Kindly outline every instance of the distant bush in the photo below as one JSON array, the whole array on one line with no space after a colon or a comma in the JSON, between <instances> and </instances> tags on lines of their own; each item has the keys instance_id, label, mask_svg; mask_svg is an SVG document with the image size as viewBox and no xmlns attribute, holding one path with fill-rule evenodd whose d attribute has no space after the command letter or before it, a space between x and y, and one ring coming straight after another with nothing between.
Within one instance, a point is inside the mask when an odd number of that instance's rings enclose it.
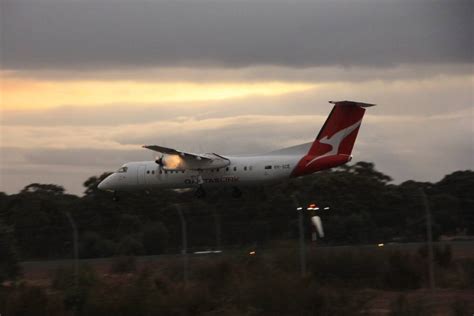
<instances>
[{"instance_id":1,"label":"distant bush","mask_svg":"<svg viewBox=\"0 0 474 316\"><path fill-rule=\"evenodd\" d=\"M18 262L18 255L15 246L15 242L13 236L12 231L0 221L0 284L7 279L14 279L21 274L21 270L20 266Z\"/></svg>"},{"instance_id":2,"label":"distant bush","mask_svg":"<svg viewBox=\"0 0 474 316\"><path fill-rule=\"evenodd\" d=\"M6 300L5 315L12 316L34 315L37 316L58 316L67 315L61 296L54 293L47 293L43 288L30 286L28 286L23 284L9 291Z\"/></svg>"},{"instance_id":3,"label":"distant bush","mask_svg":"<svg viewBox=\"0 0 474 316\"><path fill-rule=\"evenodd\" d=\"M390 316L431 316L432 312L426 303L423 298L409 299L404 294L400 295L391 303Z\"/></svg>"},{"instance_id":4,"label":"distant bush","mask_svg":"<svg viewBox=\"0 0 474 316\"><path fill-rule=\"evenodd\" d=\"M76 310L80 311L88 297L88 295L91 289L99 285L99 278L94 269L87 265L81 265L78 270L77 287L76 286L76 278L74 269L71 267L59 267L54 273L52 279L52 287L57 290L60 290L63 294L63 302L66 309L71 310Z\"/></svg>"},{"instance_id":5,"label":"distant bush","mask_svg":"<svg viewBox=\"0 0 474 316\"><path fill-rule=\"evenodd\" d=\"M52 287L55 289L62 290L70 288L75 286L75 274L74 268L70 266L66 267L62 266L55 270L52 277ZM99 283L99 277L94 269L90 266L85 264L80 264L78 272L79 272L78 279L78 286L83 287L90 287L94 286Z\"/></svg>"},{"instance_id":6,"label":"distant bush","mask_svg":"<svg viewBox=\"0 0 474 316\"><path fill-rule=\"evenodd\" d=\"M388 261L388 268L385 275L385 281L388 288L400 290L409 289L416 289L421 287L424 273L425 273L426 269L425 265L414 255L407 253L403 253L399 251L395 251L390 254Z\"/></svg>"},{"instance_id":7,"label":"distant bush","mask_svg":"<svg viewBox=\"0 0 474 316\"><path fill-rule=\"evenodd\" d=\"M151 223L144 226L143 233L143 245L147 254L160 254L165 252L167 246L168 238L168 231L164 225L160 221L155 223Z\"/></svg>"},{"instance_id":8,"label":"distant bush","mask_svg":"<svg viewBox=\"0 0 474 316\"><path fill-rule=\"evenodd\" d=\"M322 282L335 285L340 284L353 287L373 287L375 288L384 286L383 279L384 274L386 253L381 253L379 249L361 250L343 250L337 249L335 250L320 248L314 250L309 256L309 267L311 272L319 282Z\"/></svg>"},{"instance_id":9,"label":"distant bush","mask_svg":"<svg viewBox=\"0 0 474 316\"><path fill-rule=\"evenodd\" d=\"M129 236L125 236L118 244L116 253L119 255L129 256L138 255L143 255L145 252L142 242L136 237L131 235Z\"/></svg>"},{"instance_id":10,"label":"distant bush","mask_svg":"<svg viewBox=\"0 0 474 316\"><path fill-rule=\"evenodd\" d=\"M433 246L433 253L434 261L440 266L444 268L446 268L450 266L452 262L452 249L450 245L446 245L442 247L438 245ZM428 254L428 250L426 245L422 245L418 250L418 254L422 257L427 259Z\"/></svg>"},{"instance_id":11,"label":"distant bush","mask_svg":"<svg viewBox=\"0 0 474 316\"><path fill-rule=\"evenodd\" d=\"M115 252L115 248L116 248L115 244L111 241L107 239L103 239L100 235L94 232L85 232L80 239L80 257L84 258L88 258L105 257L112 256Z\"/></svg>"},{"instance_id":12,"label":"distant bush","mask_svg":"<svg viewBox=\"0 0 474 316\"><path fill-rule=\"evenodd\" d=\"M464 259L459 262L460 269L463 276L463 281L464 281L461 287L463 288L467 288L472 289L474 288L474 281L473 283L474 277L474 260L472 259Z\"/></svg>"},{"instance_id":13,"label":"distant bush","mask_svg":"<svg viewBox=\"0 0 474 316\"><path fill-rule=\"evenodd\" d=\"M451 307L453 314L453 316L460 316L469 315L470 310L469 306L469 302L467 300L457 299L459 300L455 300L451 305Z\"/></svg>"},{"instance_id":14,"label":"distant bush","mask_svg":"<svg viewBox=\"0 0 474 316\"><path fill-rule=\"evenodd\" d=\"M117 274L135 272L137 268L136 259L134 256L121 256L114 259L111 265L110 270L112 273L119 273Z\"/></svg>"}]
</instances>

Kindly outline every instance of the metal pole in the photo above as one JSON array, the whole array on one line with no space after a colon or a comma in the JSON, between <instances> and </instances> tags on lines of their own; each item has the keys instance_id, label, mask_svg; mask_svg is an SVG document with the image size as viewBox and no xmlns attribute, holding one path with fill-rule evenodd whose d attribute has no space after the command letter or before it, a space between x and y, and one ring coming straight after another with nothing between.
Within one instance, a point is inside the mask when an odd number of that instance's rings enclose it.
<instances>
[{"instance_id":1,"label":"metal pole","mask_svg":"<svg viewBox=\"0 0 474 316\"><path fill-rule=\"evenodd\" d=\"M429 286L431 291L434 291L435 287L434 267L433 262L433 254L432 231L432 219L430 207L424 190L420 187L420 193L425 210L426 220L427 247L428 253L428 258L429 280Z\"/></svg>"},{"instance_id":2,"label":"metal pole","mask_svg":"<svg viewBox=\"0 0 474 316\"><path fill-rule=\"evenodd\" d=\"M73 234L73 239L74 259L74 277L75 287L77 290L79 283L79 274L78 253L78 236L77 227L74 220L68 211L65 211L64 213L68 220L72 228Z\"/></svg>"},{"instance_id":3,"label":"metal pole","mask_svg":"<svg viewBox=\"0 0 474 316\"><path fill-rule=\"evenodd\" d=\"M301 271L301 275L304 276L306 275L306 250L304 237L304 233L303 210L299 210L298 212L299 222L299 232L300 252L300 259Z\"/></svg>"},{"instance_id":4,"label":"metal pole","mask_svg":"<svg viewBox=\"0 0 474 316\"><path fill-rule=\"evenodd\" d=\"M215 225L216 243L216 250L221 250L221 228L220 217L218 213L215 209L212 209L213 217L214 215Z\"/></svg>"},{"instance_id":5,"label":"metal pole","mask_svg":"<svg viewBox=\"0 0 474 316\"><path fill-rule=\"evenodd\" d=\"M305 209L306 208L302 208L298 201L297 197L294 194L292 197L296 208L298 213L299 233L299 237L300 259L300 265L301 275L304 276L306 275L306 251L304 235L304 220L303 213Z\"/></svg>"},{"instance_id":6,"label":"metal pole","mask_svg":"<svg viewBox=\"0 0 474 316\"><path fill-rule=\"evenodd\" d=\"M180 218L182 230L182 248L183 268L183 279L185 283L186 285L188 281L188 267L187 246L187 230L185 218L183 213L179 204L176 204L176 208L178 212Z\"/></svg>"}]
</instances>

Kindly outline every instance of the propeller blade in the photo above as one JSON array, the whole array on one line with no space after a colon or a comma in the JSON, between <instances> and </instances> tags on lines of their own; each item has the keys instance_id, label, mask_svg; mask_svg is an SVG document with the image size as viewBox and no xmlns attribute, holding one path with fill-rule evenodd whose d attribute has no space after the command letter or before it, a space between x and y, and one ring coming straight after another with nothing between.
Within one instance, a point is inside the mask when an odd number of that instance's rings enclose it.
<instances>
[{"instance_id":1,"label":"propeller blade","mask_svg":"<svg viewBox=\"0 0 474 316\"><path fill-rule=\"evenodd\" d=\"M161 157L155 157L155 163L159 165L161 168L163 165L163 159L164 155L159 156Z\"/></svg>"}]
</instances>

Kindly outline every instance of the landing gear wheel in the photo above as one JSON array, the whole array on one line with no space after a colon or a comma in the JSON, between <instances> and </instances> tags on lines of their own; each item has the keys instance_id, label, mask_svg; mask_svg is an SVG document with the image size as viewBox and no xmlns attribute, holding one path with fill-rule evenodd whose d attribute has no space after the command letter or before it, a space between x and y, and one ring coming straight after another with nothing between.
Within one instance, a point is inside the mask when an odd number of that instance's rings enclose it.
<instances>
[{"instance_id":1,"label":"landing gear wheel","mask_svg":"<svg viewBox=\"0 0 474 316\"><path fill-rule=\"evenodd\" d=\"M195 196L198 198L204 198L206 196L206 192L202 186L199 186L197 190L195 192Z\"/></svg>"},{"instance_id":2,"label":"landing gear wheel","mask_svg":"<svg viewBox=\"0 0 474 316\"><path fill-rule=\"evenodd\" d=\"M239 188L235 187L234 187L232 191L232 197L237 198L241 198L242 196L242 192Z\"/></svg>"},{"instance_id":3,"label":"landing gear wheel","mask_svg":"<svg viewBox=\"0 0 474 316\"><path fill-rule=\"evenodd\" d=\"M115 191L113 194L113 198L112 199L113 201L118 202L120 199L117 193Z\"/></svg>"}]
</instances>

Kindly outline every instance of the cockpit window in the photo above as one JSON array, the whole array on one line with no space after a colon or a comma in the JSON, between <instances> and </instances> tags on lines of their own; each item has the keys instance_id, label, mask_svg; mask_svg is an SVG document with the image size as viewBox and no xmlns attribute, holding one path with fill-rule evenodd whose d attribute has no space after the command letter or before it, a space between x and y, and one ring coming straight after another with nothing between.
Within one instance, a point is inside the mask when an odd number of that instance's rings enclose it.
<instances>
[{"instance_id":1,"label":"cockpit window","mask_svg":"<svg viewBox=\"0 0 474 316\"><path fill-rule=\"evenodd\" d=\"M125 166L120 168L115 172L118 173L126 173L128 169L129 168Z\"/></svg>"}]
</instances>

